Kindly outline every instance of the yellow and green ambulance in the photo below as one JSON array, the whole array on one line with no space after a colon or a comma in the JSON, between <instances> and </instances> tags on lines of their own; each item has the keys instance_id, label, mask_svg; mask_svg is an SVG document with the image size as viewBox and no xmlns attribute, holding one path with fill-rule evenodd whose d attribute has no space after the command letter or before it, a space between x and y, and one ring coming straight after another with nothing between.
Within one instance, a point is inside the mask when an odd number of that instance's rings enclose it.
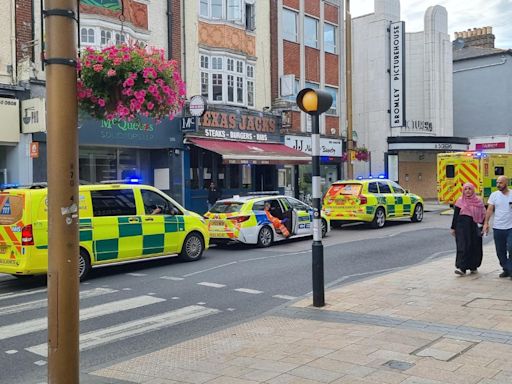
<instances>
[{"instance_id":1,"label":"yellow and green ambulance","mask_svg":"<svg viewBox=\"0 0 512 384\"><path fill-rule=\"evenodd\" d=\"M108 184L80 185L79 190L79 220L80 244L77 256L79 260L79 276L82 281L90 271L92 267L102 265L170 255L178 256L185 261L199 260L209 245L209 234L203 218L198 214L188 211L160 190L148 185L114 183ZM48 266L48 209L47 188L35 185L31 187L19 187L0 190L0 273L22 276L46 274Z\"/></svg>"}]
</instances>

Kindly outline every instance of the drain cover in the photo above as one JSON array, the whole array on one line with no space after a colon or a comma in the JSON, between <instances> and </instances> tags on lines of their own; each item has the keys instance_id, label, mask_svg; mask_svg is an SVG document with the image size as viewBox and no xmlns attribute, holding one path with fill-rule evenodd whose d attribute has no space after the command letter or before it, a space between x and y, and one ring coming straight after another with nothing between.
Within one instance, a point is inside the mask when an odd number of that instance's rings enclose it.
<instances>
[{"instance_id":1,"label":"drain cover","mask_svg":"<svg viewBox=\"0 0 512 384\"><path fill-rule=\"evenodd\" d=\"M406 371L407 370L415 365L414 363L405 362L405 361L390 360L385 363L381 365L386 366L390 368L402 371Z\"/></svg>"}]
</instances>

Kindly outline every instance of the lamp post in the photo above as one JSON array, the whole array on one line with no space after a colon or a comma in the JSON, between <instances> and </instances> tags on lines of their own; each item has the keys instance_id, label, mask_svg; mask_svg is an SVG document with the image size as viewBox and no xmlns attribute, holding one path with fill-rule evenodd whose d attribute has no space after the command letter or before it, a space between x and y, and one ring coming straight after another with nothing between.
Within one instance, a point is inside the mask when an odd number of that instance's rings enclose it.
<instances>
[{"instance_id":1,"label":"lamp post","mask_svg":"<svg viewBox=\"0 0 512 384\"><path fill-rule=\"evenodd\" d=\"M346 97L347 119L347 151L348 155L347 166L347 179L353 179L353 173L352 154L354 149L353 146L353 125L352 102L352 31L350 7L350 0L345 0L345 38L346 46L345 50L346 58Z\"/></svg>"},{"instance_id":2,"label":"lamp post","mask_svg":"<svg viewBox=\"0 0 512 384\"><path fill-rule=\"evenodd\" d=\"M328 92L320 90L308 88L304 88L298 94L296 100L297 104L302 111L310 115L312 119L312 201L314 212L313 225L312 264L313 294L313 305L316 307L321 307L325 305L324 290L324 278L323 255L321 213L320 157L319 115L327 111L332 106L332 97Z\"/></svg>"}]
</instances>

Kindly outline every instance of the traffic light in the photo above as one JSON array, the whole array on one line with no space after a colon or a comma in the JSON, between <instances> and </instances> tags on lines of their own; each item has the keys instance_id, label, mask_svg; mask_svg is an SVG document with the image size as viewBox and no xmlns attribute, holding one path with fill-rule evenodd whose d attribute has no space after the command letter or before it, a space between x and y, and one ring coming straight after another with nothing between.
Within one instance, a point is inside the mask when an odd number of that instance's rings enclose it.
<instances>
[{"instance_id":1,"label":"traffic light","mask_svg":"<svg viewBox=\"0 0 512 384\"><path fill-rule=\"evenodd\" d=\"M327 111L331 107L333 99L331 94L323 90L308 88L303 88L298 94L296 98L296 102L299 107L302 111L311 115L319 115Z\"/></svg>"}]
</instances>

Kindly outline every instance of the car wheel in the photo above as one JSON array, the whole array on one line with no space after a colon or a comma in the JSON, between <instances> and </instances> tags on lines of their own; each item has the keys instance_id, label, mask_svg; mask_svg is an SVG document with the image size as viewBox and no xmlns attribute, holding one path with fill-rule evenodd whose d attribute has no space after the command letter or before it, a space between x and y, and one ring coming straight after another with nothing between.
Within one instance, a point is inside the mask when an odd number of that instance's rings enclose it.
<instances>
[{"instance_id":1,"label":"car wheel","mask_svg":"<svg viewBox=\"0 0 512 384\"><path fill-rule=\"evenodd\" d=\"M184 261L195 261L201 258L204 251L204 242L202 237L198 232L193 232L188 234L184 241L180 255L180 259Z\"/></svg>"},{"instance_id":2,"label":"car wheel","mask_svg":"<svg viewBox=\"0 0 512 384\"><path fill-rule=\"evenodd\" d=\"M411 216L411 221L414 222L421 222L423 218L424 214L423 208L422 204L417 204L414 209L414 212L412 218Z\"/></svg>"},{"instance_id":3,"label":"car wheel","mask_svg":"<svg viewBox=\"0 0 512 384\"><path fill-rule=\"evenodd\" d=\"M91 264L90 257L88 253L88 252L83 249L80 249L79 260L78 264L79 270L79 277L80 281L84 281L89 273L91 269Z\"/></svg>"},{"instance_id":4,"label":"car wheel","mask_svg":"<svg viewBox=\"0 0 512 384\"><path fill-rule=\"evenodd\" d=\"M257 243L259 247L269 247L273 242L273 233L272 229L268 226L263 226L260 230L258 234L258 243Z\"/></svg>"},{"instance_id":5,"label":"car wheel","mask_svg":"<svg viewBox=\"0 0 512 384\"><path fill-rule=\"evenodd\" d=\"M327 221L324 219L322 219L321 222L321 233L323 239L327 234Z\"/></svg>"},{"instance_id":6,"label":"car wheel","mask_svg":"<svg viewBox=\"0 0 512 384\"><path fill-rule=\"evenodd\" d=\"M376 229L384 227L386 219L384 208L380 207L376 209L375 215L373 221L371 222L371 226Z\"/></svg>"}]
</instances>

